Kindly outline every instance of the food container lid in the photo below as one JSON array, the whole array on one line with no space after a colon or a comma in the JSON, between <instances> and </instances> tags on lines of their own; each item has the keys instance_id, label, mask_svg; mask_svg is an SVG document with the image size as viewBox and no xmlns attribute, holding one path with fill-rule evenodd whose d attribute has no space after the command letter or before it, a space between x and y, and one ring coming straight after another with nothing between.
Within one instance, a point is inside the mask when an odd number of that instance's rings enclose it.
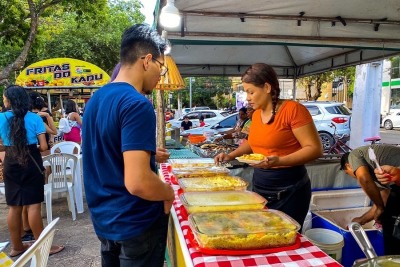
<instances>
[{"instance_id":1,"label":"food container lid","mask_svg":"<svg viewBox=\"0 0 400 267\"><path fill-rule=\"evenodd\" d=\"M200 234L211 235L233 235L244 234L267 233L280 233L284 234L290 232L297 231L300 229L300 225L294 220L283 212L269 209L269 210L234 211L224 212L202 212L189 215L189 223L193 231Z\"/></svg>"},{"instance_id":2,"label":"food container lid","mask_svg":"<svg viewBox=\"0 0 400 267\"><path fill-rule=\"evenodd\" d=\"M186 192L180 195L180 199L184 206L192 207L193 206L231 206L251 204L266 204L267 200L255 192L247 191L215 191L213 192Z\"/></svg>"},{"instance_id":3,"label":"food container lid","mask_svg":"<svg viewBox=\"0 0 400 267\"><path fill-rule=\"evenodd\" d=\"M202 177L184 178L180 178L178 181L180 187L185 191L206 191L211 190L209 191L216 190L236 190L237 188L241 190L245 190L249 183L239 177L233 176L213 176L211 177Z\"/></svg>"}]
</instances>

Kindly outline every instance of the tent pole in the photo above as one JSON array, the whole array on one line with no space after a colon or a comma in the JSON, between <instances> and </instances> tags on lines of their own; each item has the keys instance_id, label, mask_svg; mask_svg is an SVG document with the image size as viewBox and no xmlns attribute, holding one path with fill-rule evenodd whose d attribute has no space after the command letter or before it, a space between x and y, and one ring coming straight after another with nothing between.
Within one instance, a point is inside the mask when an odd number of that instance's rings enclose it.
<instances>
[{"instance_id":1,"label":"tent pole","mask_svg":"<svg viewBox=\"0 0 400 267\"><path fill-rule=\"evenodd\" d=\"M51 103L51 99L49 90L47 90L47 96L48 106L48 110L51 111L52 110Z\"/></svg>"},{"instance_id":2,"label":"tent pole","mask_svg":"<svg viewBox=\"0 0 400 267\"><path fill-rule=\"evenodd\" d=\"M61 112L61 116L64 117L64 111L62 98L62 94L60 94L60 100Z\"/></svg>"}]
</instances>

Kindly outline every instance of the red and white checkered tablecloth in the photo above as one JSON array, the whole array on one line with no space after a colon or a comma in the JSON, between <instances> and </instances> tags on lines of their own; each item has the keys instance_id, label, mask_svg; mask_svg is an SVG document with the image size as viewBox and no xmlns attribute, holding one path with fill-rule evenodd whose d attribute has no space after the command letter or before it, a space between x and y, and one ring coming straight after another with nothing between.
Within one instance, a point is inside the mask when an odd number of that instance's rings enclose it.
<instances>
[{"instance_id":1,"label":"red and white checkered tablecloth","mask_svg":"<svg viewBox=\"0 0 400 267\"><path fill-rule=\"evenodd\" d=\"M316 246L314 245L303 236L300 237L301 243L301 247L297 249L282 252L266 254L243 255L239 256L211 255L204 254L196 250L190 243L188 235L188 231L191 231L188 220L181 213L181 208L182 204L179 198L177 190L175 192L175 200L173 204L187 247L189 253L195 267L232 267L255 266L288 267L306 267L317 266L340 267L341 265ZM162 174L166 182L170 182L170 174L167 169L168 164L161 164L161 168Z\"/></svg>"}]
</instances>

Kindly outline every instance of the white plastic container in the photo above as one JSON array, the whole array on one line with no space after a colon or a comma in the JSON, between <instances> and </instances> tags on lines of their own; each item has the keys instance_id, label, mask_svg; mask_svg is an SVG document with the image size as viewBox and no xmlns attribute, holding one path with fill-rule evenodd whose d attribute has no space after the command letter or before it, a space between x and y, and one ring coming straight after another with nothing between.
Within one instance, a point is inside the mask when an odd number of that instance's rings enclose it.
<instances>
[{"instance_id":1,"label":"white plastic container","mask_svg":"<svg viewBox=\"0 0 400 267\"><path fill-rule=\"evenodd\" d=\"M322 228L314 228L306 231L305 235L313 244L317 246L331 257L340 263L342 259L342 249L344 245L344 239L342 235L334 231Z\"/></svg>"}]
</instances>

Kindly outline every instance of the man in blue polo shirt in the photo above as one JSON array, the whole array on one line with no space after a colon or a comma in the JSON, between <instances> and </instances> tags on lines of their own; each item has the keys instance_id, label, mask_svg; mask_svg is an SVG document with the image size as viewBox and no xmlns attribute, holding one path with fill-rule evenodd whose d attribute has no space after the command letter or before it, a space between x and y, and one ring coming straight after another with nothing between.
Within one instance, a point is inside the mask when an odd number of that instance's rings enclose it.
<instances>
[{"instance_id":1,"label":"man in blue polo shirt","mask_svg":"<svg viewBox=\"0 0 400 267\"><path fill-rule=\"evenodd\" d=\"M120 70L115 80L98 90L90 100L85 110L83 122L83 146L84 180L87 201L96 234L101 242L102 266L163 266L166 242L169 212L175 195L171 186L163 182L156 174L155 160L156 146L155 131L156 133L155 115L152 105L143 95L150 94L162 75L169 71L164 64L163 55L166 45L161 37L146 24L137 24L126 30L122 37L120 53Z\"/></svg>"}]
</instances>

